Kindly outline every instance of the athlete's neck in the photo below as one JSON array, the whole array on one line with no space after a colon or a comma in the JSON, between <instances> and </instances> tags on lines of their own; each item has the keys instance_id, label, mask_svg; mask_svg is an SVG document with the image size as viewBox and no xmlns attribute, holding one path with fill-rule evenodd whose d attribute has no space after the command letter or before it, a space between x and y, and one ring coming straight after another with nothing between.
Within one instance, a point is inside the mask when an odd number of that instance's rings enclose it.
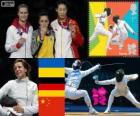
<instances>
[{"instance_id":1,"label":"athlete's neck","mask_svg":"<svg viewBox=\"0 0 140 116\"><path fill-rule=\"evenodd\" d=\"M26 21L23 21L19 20L19 24L23 27L27 26L26 25Z\"/></svg>"},{"instance_id":2,"label":"athlete's neck","mask_svg":"<svg viewBox=\"0 0 140 116\"><path fill-rule=\"evenodd\" d=\"M58 18L60 23L62 23L66 21L67 17L63 18Z\"/></svg>"}]
</instances>

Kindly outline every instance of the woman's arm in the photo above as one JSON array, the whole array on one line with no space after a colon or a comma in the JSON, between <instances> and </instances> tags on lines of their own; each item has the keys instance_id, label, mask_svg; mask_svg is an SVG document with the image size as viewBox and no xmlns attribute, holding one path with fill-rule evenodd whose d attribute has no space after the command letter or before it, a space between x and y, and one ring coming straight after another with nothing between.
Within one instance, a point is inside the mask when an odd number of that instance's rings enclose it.
<instances>
[{"instance_id":1,"label":"woman's arm","mask_svg":"<svg viewBox=\"0 0 140 116\"><path fill-rule=\"evenodd\" d=\"M84 77L97 70L98 69L100 69L100 64L98 64L89 69L85 71L81 71L82 77Z\"/></svg>"},{"instance_id":2,"label":"woman's arm","mask_svg":"<svg viewBox=\"0 0 140 116\"><path fill-rule=\"evenodd\" d=\"M34 57L38 54L40 47L42 44L40 42L39 33L38 35L38 30L34 31L33 33L31 45L31 50L32 54Z\"/></svg>"},{"instance_id":3,"label":"woman's arm","mask_svg":"<svg viewBox=\"0 0 140 116\"><path fill-rule=\"evenodd\" d=\"M95 17L98 18L103 18L107 17L107 13L105 12L101 13L103 14L96 14Z\"/></svg>"},{"instance_id":4,"label":"woman's arm","mask_svg":"<svg viewBox=\"0 0 140 116\"><path fill-rule=\"evenodd\" d=\"M36 84L33 89L34 96L33 94L32 98L32 102L30 106L23 107L24 111L25 116L26 115L39 113L38 112L38 106L39 108L38 101L38 89Z\"/></svg>"},{"instance_id":5,"label":"woman's arm","mask_svg":"<svg viewBox=\"0 0 140 116\"><path fill-rule=\"evenodd\" d=\"M10 92L11 85L11 81L8 81L0 90L0 99L1 101L2 97L8 95L9 90ZM1 103L0 106L0 113L1 115L0 116L8 116L9 113L7 109L2 108Z\"/></svg>"},{"instance_id":6,"label":"woman's arm","mask_svg":"<svg viewBox=\"0 0 140 116\"><path fill-rule=\"evenodd\" d=\"M65 73L68 74L73 71L73 68L71 68L65 67Z\"/></svg>"},{"instance_id":7,"label":"woman's arm","mask_svg":"<svg viewBox=\"0 0 140 116\"><path fill-rule=\"evenodd\" d=\"M124 24L127 30L128 30L133 34L135 34L134 30L129 26L127 22L124 21Z\"/></svg>"},{"instance_id":8,"label":"woman's arm","mask_svg":"<svg viewBox=\"0 0 140 116\"><path fill-rule=\"evenodd\" d=\"M133 74L129 75L126 75L129 81L130 80L136 80L137 79L139 75L137 74Z\"/></svg>"},{"instance_id":9,"label":"woman's arm","mask_svg":"<svg viewBox=\"0 0 140 116\"><path fill-rule=\"evenodd\" d=\"M0 93L0 99L2 99L2 97L8 95L9 90L10 92L11 85L11 81L8 81L2 88L1 86Z\"/></svg>"},{"instance_id":10,"label":"woman's arm","mask_svg":"<svg viewBox=\"0 0 140 116\"><path fill-rule=\"evenodd\" d=\"M95 80L95 83L99 85L112 85L110 84L114 85L115 83L115 78L114 78L110 80L101 81Z\"/></svg>"},{"instance_id":11,"label":"woman's arm","mask_svg":"<svg viewBox=\"0 0 140 116\"><path fill-rule=\"evenodd\" d=\"M9 112L7 108L3 108L0 104L0 116L9 116L10 112L10 110Z\"/></svg>"},{"instance_id":12,"label":"woman's arm","mask_svg":"<svg viewBox=\"0 0 140 116\"><path fill-rule=\"evenodd\" d=\"M15 41L14 38L14 31L15 31L13 27L11 26L10 26L7 31L6 37L5 50L10 53L13 52L17 51L18 49L18 41Z\"/></svg>"}]
</instances>

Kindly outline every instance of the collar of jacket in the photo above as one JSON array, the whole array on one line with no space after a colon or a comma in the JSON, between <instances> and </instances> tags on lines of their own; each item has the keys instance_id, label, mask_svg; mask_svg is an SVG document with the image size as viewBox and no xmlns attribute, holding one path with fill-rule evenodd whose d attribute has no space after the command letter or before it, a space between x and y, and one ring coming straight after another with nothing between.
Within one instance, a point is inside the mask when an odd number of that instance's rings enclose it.
<instances>
[{"instance_id":1,"label":"collar of jacket","mask_svg":"<svg viewBox=\"0 0 140 116\"><path fill-rule=\"evenodd\" d=\"M27 78L20 79L16 79L17 82L28 82L29 81L29 77L25 77Z\"/></svg>"},{"instance_id":2,"label":"collar of jacket","mask_svg":"<svg viewBox=\"0 0 140 116\"><path fill-rule=\"evenodd\" d=\"M27 20L25 27L21 26L19 23L19 18L15 18L12 23L12 25L16 27L18 29L22 29L24 33L25 32L28 32L29 26L30 28L30 24Z\"/></svg>"},{"instance_id":3,"label":"collar of jacket","mask_svg":"<svg viewBox=\"0 0 140 116\"><path fill-rule=\"evenodd\" d=\"M58 18L58 22L61 27L67 29L69 29L69 20L70 20L67 16L63 21Z\"/></svg>"}]
</instances>

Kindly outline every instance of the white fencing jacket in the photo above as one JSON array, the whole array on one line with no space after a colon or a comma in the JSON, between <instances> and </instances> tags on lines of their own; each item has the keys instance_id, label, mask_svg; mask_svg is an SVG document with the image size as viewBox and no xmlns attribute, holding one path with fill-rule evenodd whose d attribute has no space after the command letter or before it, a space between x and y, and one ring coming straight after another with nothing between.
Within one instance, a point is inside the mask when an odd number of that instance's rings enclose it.
<instances>
[{"instance_id":1,"label":"white fencing jacket","mask_svg":"<svg viewBox=\"0 0 140 116\"><path fill-rule=\"evenodd\" d=\"M23 116L31 116L36 113L38 113L38 97L37 93L38 89L37 88L37 84L36 84L28 79L28 76L26 79L18 80L20 79L12 80L8 81L0 90L0 99L4 96L8 95L8 96L13 98L17 101L20 106L24 108L24 112ZM3 116L5 116L3 112L3 110L0 104L0 114Z\"/></svg>"},{"instance_id":2,"label":"white fencing jacket","mask_svg":"<svg viewBox=\"0 0 140 116\"><path fill-rule=\"evenodd\" d=\"M87 70L83 71L77 70L73 70L73 68L65 68L65 73L68 74L68 78L66 80L66 86L68 86L78 89L78 88L83 77L85 77L91 73L97 70L98 68L99 70L100 64L97 64L97 65Z\"/></svg>"},{"instance_id":3,"label":"white fencing jacket","mask_svg":"<svg viewBox=\"0 0 140 116\"><path fill-rule=\"evenodd\" d=\"M51 28L52 27L55 34L55 40L56 38L55 45L55 57L58 58L72 58L74 57L74 53L73 55L71 45L72 41L71 32L67 29L63 28L58 22L58 19L54 20L51 24Z\"/></svg>"},{"instance_id":4,"label":"white fencing jacket","mask_svg":"<svg viewBox=\"0 0 140 116\"><path fill-rule=\"evenodd\" d=\"M16 46L16 45L18 41L21 37L21 36L18 32L18 30L15 26L11 25L8 29L7 31L6 38L5 48L8 53L11 53L10 58L32 58L31 49L31 44L32 36L33 28L34 27L30 26L27 34L27 38L26 41L21 48L18 49Z\"/></svg>"},{"instance_id":5,"label":"white fencing jacket","mask_svg":"<svg viewBox=\"0 0 140 116\"><path fill-rule=\"evenodd\" d=\"M99 81L98 84L101 85L111 85L109 84L115 85L115 87L112 91L111 94L115 95L116 96L124 96L128 93L129 89L127 85L128 81L132 80L136 80L138 78L138 74L132 74L130 75L124 75L123 80L122 81L118 83L116 80L116 78L110 79L111 80Z\"/></svg>"},{"instance_id":6,"label":"white fencing jacket","mask_svg":"<svg viewBox=\"0 0 140 116\"><path fill-rule=\"evenodd\" d=\"M128 31L131 31L129 32L134 33L134 31L126 22L122 20L118 20L118 24L115 24L113 28L113 33L118 32L116 33L120 36L118 37L124 40L128 37Z\"/></svg>"}]
</instances>

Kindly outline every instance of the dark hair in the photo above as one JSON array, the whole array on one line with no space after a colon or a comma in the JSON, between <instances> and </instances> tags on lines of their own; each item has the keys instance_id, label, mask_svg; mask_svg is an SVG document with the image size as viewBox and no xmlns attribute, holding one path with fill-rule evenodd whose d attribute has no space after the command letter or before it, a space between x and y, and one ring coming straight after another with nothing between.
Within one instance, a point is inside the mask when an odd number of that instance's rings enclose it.
<instances>
[{"instance_id":1,"label":"dark hair","mask_svg":"<svg viewBox=\"0 0 140 116\"><path fill-rule=\"evenodd\" d=\"M13 67L13 71L14 69L14 67L16 63L21 62L25 69L27 70L26 75L26 76L30 76L31 68L31 66L23 59L16 59L14 62Z\"/></svg>"},{"instance_id":2,"label":"dark hair","mask_svg":"<svg viewBox=\"0 0 140 116\"><path fill-rule=\"evenodd\" d=\"M115 15L114 17L113 15L113 22L117 24L119 19L120 19L119 15Z\"/></svg>"},{"instance_id":3,"label":"dark hair","mask_svg":"<svg viewBox=\"0 0 140 116\"><path fill-rule=\"evenodd\" d=\"M67 0L58 0L56 4L57 9L59 5L62 4L64 4L68 9L68 4Z\"/></svg>"},{"instance_id":4,"label":"dark hair","mask_svg":"<svg viewBox=\"0 0 140 116\"><path fill-rule=\"evenodd\" d=\"M21 4L17 7L19 8L17 9L19 13L20 8L27 8L28 11L29 8L27 4Z\"/></svg>"},{"instance_id":5,"label":"dark hair","mask_svg":"<svg viewBox=\"0 0 140 116\"><path fill-rule=\"evenodd\" d=\"M118 69L120 70L117 70L115 75L116 79L117 82L121 82L125 74L125 73L123 69Z\"/></svg>"},{"instance_id":6,"label":"dark hair","mask_svg":"<svg viewBox=\"0 0 140 116\"><path fill-rule=\"evenodd\" d=\"M109 16L111 13L111 9L110 8L106 8L105 7L104 12L106 11L107 12L107 16Z\"/></svg>"},{"instance_id":7,"label":"dark hair","mask_svg":"<svg viewBox=\"0 0 140 116\"><path fill-rule=\"evenodd\" d=\"M40 19L41 16L47 16L49 19L49 15L47 11L46 10L42 10L38 15L38 19Z\"/></svg>"}]
</instances>

